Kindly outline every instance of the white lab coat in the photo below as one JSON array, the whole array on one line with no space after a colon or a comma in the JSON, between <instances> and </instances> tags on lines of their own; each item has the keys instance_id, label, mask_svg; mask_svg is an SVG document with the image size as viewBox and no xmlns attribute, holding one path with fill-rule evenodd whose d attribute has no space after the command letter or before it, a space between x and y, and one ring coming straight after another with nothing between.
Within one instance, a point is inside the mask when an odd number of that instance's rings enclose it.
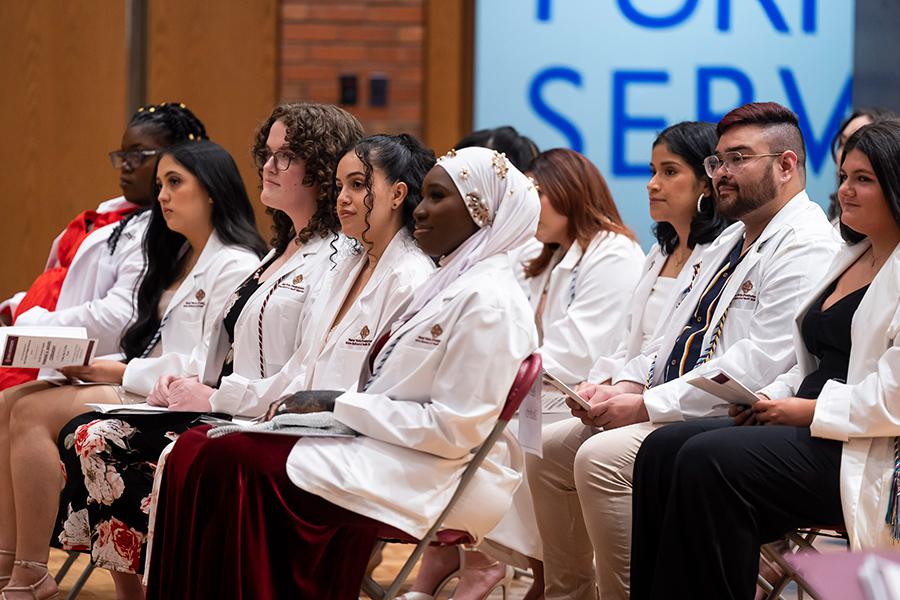
<instances>
[{"instance_id":1,"label":"white lab coat","mask_svg":"<svg viewBox=\"0 0 900 600\"><path fill-rule=\"evenodd\" d=\"M721 335L710 360L697 369L722 368L751 389L758 389L792 367L796 360L791 339L791 322L800 304L806 300L811 289L821 280L840 245L838 237L819 206L811 202L804 191L792 198L770 222L749 249L723 290L701 345L705 350L725 310L729 310ZM702 293L723 261L744 235L744 225L739 222L726 229L709 247L703 255L701 269L690 291L669 319L661 334L653 380L654 386L644 392L643 399L652 422L659 423L726 414L720 399L688 384L681 377L663 384L664 365L683 327L694 310ZM645 382L655 355L643 353L629 362L615 377L615 381Z\"/></svg>"},{"instance_id":2,"label":"white lab coat","mask_svg":"<svg viewBox=\"0 0 900 600\"><path fill-rule=\"evenodd\" d=\"M79 247L63 282L55 311L49 311L41 307L33 307L18 316L15 324L26 326L73 326L86 328L88 337L98 338L97 355L119 353L120 338L135 316L135 295L145 267L145 260L142 243L150 215L148 210L129 221L120 238L114 252L110 254L106 241L119 223L114 223L96 229L86 236ZM100 204L99 213L131 206L124 198L117 198ZM57 238L52 245L47 268L57 267L56 258ZM24 293L20 293L6 301L14 311Z\"/></svg>"},{"instance_id":3,"label":"white lab coat","mask_svg":"<svg viewBox=\"0 0 900 600\"><path fill-rule=\"evenodd\" d=\"M362 434L355 438L305 438L298 440L289 457L287 467L289 478L299 487L344 508L398 528L416 536L422 536L448 502L472 453L493 427L522 361L537 349L537 337L530 308L511 271L507 255L500 254L481 261L430 300L420 311L394 331L392 338L399 340L366 391L344 393L335 401L334 418ZM444 525L481 537L499 522L520 482L523 463L521 450L512 436L506 434L499 439Z\"/></svg>"},{"instance_id":4,"label":"white lab coat","mask_svg":"<svg viewBox=\"0 0 900 600\"><path fill-rule=\"evenodd\" d=\"M311 303L307 301L317 290L336 258L334 249L343 238L330 235L324 238L315 237L304 245L253 293L241 312L234 327L233 362L233 373L223 379L210 399L212 411L245 417L255 417L265 412L269 404L254 394L252 386L257 381L277 374L301 345L303 337L301 324ZM201 381L209 386L215 386L230 346L223 326L224 310L218 316L209 339L208 353L203 347L195 348L193 356L195 364L204 364ZM262 318L262 339L260 344L260 312L265 302ZM274 250L262 261L270 260Z\"/></svg>"},{"instance_id":5,"label":"white lab coat","mask_svg":"<svg viewBox=\"0 0 900 600\"><path fill-rule=\"evenodd\" d=\"M624 324L645 257L639 245L626 236L603 231L597 234L584 250L579 243L574 243L552 269L548 268L540 275L526 280L528 297L534 314L538 308L546 285L547 294L541 319L543 338L540 350L543 367L563 381L572 385L585 381L594 362L600 357L614 352L622 339Z\"/></svg>"},{"instance_id":6,"label":"white lab coat","mask_svg":"<svg viewBox=\"0 0 900 600\"><path fill-rule=\"evenodd\" d=\"M829 379L817 399L811 431L815 437L844 441L840 472L840 484L844 521L853 550L893 546L885 519L894 464L894 436L900 436L900 244L870 284L853 317L851 327L851 350L846 384ZM832 265L827 276L807 297L794 322L793 333L797 365L760 391L772 399L793 396L806 375L816 368L818 359L807 350L800 333L801 322L811 305L869 246L868 240L843 249Z\"/></svg>"},{"instance_id":7,"label":"white lab coat","mask_svg":"<svg viewBox=\"0 0 900 600\"><path fill-rule=\"evenodd\" d=\"M590 382L601 383L611 379L617 373L633 358L643 353L649 353L654 351L653 345L672 312L690 285L695 269L699 269L703 254L709 244L696 245L675 281L672 290L665 298L649 345L645 346L642 327L645 306L667 258L656 243L651 249L644 263L639 280L630 299L631 311L624 323L624 336L615 351L610 354L603 354L596 359L586 380Z\"/></svg>"},{"instance_id":8,"label":"white lab coat","mask_svg":"<svg viewBox=\"0 0 900 600\"><path fill-rule=\"evenodd\" d=\"M168 317L163 326L160 339L162 355L149 358L135 358L128 363L123 378L123 388L128 392L146 397L159 377L166 374L182 376L190 372L189 364L193 350L202 339L209 336L226 303L239 283L245 279L258 264L259 258L254 252L242 247L224 245L214 231L210 236L194 267L175 291L164 312Z\"/></svg>"},{"instance_id":9,"label":"white lab coat","mask_svg":"<svg viewBox=\"0 0 900 600\"><path fill-rule=\"evenodd\" d=\"M347 390L356 388L361 368L376 335L390 325L390 319L397 316L407 305L414 291L434 270L434 262L419 249L407 230L403 228L390 242L367 283L336 328L330 331L335 318L365 262L365 256L362 252L344 257L329 272L311 300L309 309L305 312L301 326L304 331L302 344L277 374L249 382L244 392L245 397L255 398L259 407L267 408L274 401L301 390L315 389Z\"/></svg>"}]
</instances>

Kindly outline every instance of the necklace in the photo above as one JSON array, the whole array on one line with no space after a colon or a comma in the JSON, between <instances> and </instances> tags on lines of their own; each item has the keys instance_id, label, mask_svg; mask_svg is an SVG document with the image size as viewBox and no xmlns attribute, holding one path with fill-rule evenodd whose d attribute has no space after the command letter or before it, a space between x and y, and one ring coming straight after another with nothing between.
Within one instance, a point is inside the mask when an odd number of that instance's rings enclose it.
<instances>
[{"instance_id":1,"label":"necklace","mask_svg":"<svg viewBox=\"0 0 900 600\"><path fill-rule=\"evenodd\" d=\"M680 271L689 258L691 254L690 249L686 249L679 258L677 250L672 253L670 257L675 268L675 270Z\"/></svg>"}]
</instances>

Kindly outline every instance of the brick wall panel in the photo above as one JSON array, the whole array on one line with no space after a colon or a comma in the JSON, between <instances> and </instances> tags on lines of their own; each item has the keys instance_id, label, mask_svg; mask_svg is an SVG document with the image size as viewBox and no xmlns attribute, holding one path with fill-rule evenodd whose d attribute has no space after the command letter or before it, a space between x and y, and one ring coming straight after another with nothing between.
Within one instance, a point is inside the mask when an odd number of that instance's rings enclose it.
<instances>
[{"instance_id":1,"label":"brick wall panel","mask_svg":"<svg viewBox=\"0 0 900 600\"><path fill-rule=\"evenodd\" d=\"M283 0L281 10L280 96L283 101L304 100L335 103L339 100L339 77L344 74L355 74L358 79L358 101L356 106L347 106L363 123L369 132L407 132L420 136L422 131L424 0ZM369 107L369 80L373 74L388 76L388 107L381 108Z\"/></svg>"}]
</instances>

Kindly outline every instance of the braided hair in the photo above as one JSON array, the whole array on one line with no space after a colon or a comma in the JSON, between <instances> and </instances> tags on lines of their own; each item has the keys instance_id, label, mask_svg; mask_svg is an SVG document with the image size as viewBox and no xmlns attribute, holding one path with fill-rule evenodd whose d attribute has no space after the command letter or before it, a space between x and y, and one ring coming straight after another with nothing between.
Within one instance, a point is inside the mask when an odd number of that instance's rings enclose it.
<instances>
[{"instance_id":1,"label":"braided hair","mask_svg":"<svg viewBox=\"0 0 900 600\"><path fill-rule=\"evenodd\" d=\"M160 104L150 104L142 106L133 114L127 127L150 127L160 140L165 148L184 142L204 140L209 140L204 123L182 102L164 102ZM129 222L144 211L139 209L119 221L107 240L107 245L110 255L114 253L123 232Z\"/></svg>"}]
</instances>

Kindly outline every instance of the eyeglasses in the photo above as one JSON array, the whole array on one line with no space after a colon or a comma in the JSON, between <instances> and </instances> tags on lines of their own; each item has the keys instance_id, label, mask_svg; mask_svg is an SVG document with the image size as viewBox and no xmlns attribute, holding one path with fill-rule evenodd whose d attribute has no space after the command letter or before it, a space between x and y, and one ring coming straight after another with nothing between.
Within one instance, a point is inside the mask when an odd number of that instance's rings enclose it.
<instances>
[{"instance_id":1,"label":"eyeglasses","mask_svg":"<svg viewBox=\"0 0 900 600\"><path fill-rule=\"evenodd\" d=\"M263 150L255 154L256 165L258 169L263 169L268 162L270 158L274 157L275 167L277 171L285 171L290 168L292 160L297 158L294 154L286 151L277 151L273 153L267 150Z\"/></svg>"},{"instance_id":2,"label":"eyeglasses","mask_svg":"<svg viewBox=\"0 0 900 600\"><path fill-rule=\"evenodd\" d=\"M134 150L130 151L115 151L108 153L112 166L117 169L121 168L124 163L128 163L129 167L133 169L141 165L147 158L155 156L159 154L161 150Z\"/></svg>"},{"instance_id":3,"label":"eyeglasses","mask_svg":"<svg viewBox=\"0 0 900 600\"><path fill-rule=\"evenodd\" d=\"M707 175L712 178L721 165L728 174L737 174L745 165L747 159L763 157L771 157L780 156L784 152L759 154L743 154L737 151L726 152L720 157L716 155L709 156L704 159L703 164Z\"/></svg>"}]
</instances>

